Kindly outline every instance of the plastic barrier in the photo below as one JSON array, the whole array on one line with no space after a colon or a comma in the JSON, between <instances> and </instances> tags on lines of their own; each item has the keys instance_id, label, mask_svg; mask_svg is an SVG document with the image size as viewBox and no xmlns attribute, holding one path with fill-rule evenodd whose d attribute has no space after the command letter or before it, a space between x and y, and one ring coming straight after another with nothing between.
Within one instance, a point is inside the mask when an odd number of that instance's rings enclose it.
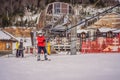
<instances>
[{"instance_id":1,"label":"plastic barrier","mask_svg":"<svg viewBox=\"0 0 120 80\"><path fill-rule=\"evenodd\" d=\"M113 38L101 38L101 41L100 38L97 38L97 39L93 41L88 41L90 40L86 41L83 41L82 44L81 52L84 54L87 53L119 53L120 51L120 35L118 36L117 36Z\"/></svg>"}]
</instances>

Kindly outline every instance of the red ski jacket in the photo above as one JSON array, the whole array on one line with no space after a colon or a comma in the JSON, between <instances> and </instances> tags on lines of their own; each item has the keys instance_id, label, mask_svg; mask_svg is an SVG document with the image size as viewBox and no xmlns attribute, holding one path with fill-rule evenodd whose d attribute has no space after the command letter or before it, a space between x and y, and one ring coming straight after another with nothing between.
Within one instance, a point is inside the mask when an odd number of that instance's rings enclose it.
<instances>
[{"instance_id":1,"label":"red ski jacket","mask_svg":"<svg viewBox=\"0 0 120 80\"><path fill-rule=\"evenodd\" d=\"M37 38L38 44L36 45L43 47L45 47L45 37L43 36L38 36Z\"/></svg>"}]
</instances>

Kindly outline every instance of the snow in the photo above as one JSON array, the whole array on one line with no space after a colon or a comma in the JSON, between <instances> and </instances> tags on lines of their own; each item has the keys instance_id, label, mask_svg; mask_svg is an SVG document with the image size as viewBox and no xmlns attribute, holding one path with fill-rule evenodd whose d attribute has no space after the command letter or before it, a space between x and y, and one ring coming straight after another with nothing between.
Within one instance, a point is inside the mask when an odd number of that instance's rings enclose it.
<instances>
[{"instance_id":1,"label":"snow","mask_svg":"<svg viewBox=\"0 0 120 80\"><path fill-rule=\"evenodd\" d=\"M116 54L88 54L66 55L62 54L62 52L59 54L47 56L52 60L50 61L36 61L36 59L35 55L29 54L30 55L25 55L25 58L15 58L14 56L8 57L6 56L0 57L0 80L119 80L120 78L120 61L120 54L114 53Z\"/></svg>"},{"instance_id":2,"label":"snow","mask_svg":"<svg viewBox=\"0 0 120 80\"><path fill-rule=\"evenodd\" d=\"M112 31L116 30L116 28L112 28L103 27L99 28L100 32L105 32Z\"/></svg>"},{"instance_id":3,"label":"snow","mask_svg":"<svg viewBox=\"0 0 120 80\"><path fill-rule=\"evenodd\" d=\"M86 33L90 30L81 29L77 30L77 33L81 33L84 32Z\"/></svg>"},{"instance_id":4,"label":"snow","mask_svg":"<svg viewBox=\"0 0 120 80\"><path fill-rule=\"evenodd\" d=\"M25 21L27 18L27 21L36 20L37 16L38 18L40 14L41 13L33 15L30 13L28 14L23 17L23 21ZM21 21L21 18L19 16L17 20L20 21Z\"/></svg>"},{"instance_id":5,"label":"snow","mask_svg":"<svg viewBox=\"0 0 120 80\"><path fill-rule=\"evenodd\" d=\"M7 39L7 40L11 39L11 36L10 36L4 32L0 30L0 39Z\"/></svg>"},{"instance_id":6,"label":"snow","mask_svg":"<svg viewBox=\"0 0 120 80\"><path fill-rule=\"evenodd\" d=\"M113 32L116 33L120 32L120 29L116 29L118 30L114 30Z\"/></svg>"}]
</instances>

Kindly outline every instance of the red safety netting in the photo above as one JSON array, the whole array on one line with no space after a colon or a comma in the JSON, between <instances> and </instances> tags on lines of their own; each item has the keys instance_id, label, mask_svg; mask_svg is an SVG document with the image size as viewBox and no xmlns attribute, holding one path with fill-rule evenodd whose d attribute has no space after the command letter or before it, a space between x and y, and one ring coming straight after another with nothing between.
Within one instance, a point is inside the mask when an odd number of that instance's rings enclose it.
<instances>
[{"instance_id":1,"label":"red safety netting","mask_svg":"<svg viewBox=\"0 0 120 80\"><path fill-rule=\"evenodd\" d=\"M86 41L83 41L82 44L81 52L84 53L107 53L105 52L113 53L117 52L118 54L120 51L120 35L119 33L116 37L112 38L106 38L100 37L93 41L88 41L90 40Z\"/></svg>"}]
</instances>

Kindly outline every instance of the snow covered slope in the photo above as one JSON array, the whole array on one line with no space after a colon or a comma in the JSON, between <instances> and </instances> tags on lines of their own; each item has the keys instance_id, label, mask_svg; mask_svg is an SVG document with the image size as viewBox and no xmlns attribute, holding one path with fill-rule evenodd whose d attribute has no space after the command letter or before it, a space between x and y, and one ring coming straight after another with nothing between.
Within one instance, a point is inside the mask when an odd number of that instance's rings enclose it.
<instances>
[{"instance_id":1,"label":"snow covered slope","mask_svg":"<svg viewBox=\"0 0 120 80\"><path fill-rule=\"evenodd\" d=\"M21 58L9 57L9 58L5 56L4 57L0 57L0 80L120 80L120 54L116 54L118 53L114 54L91 54L73 55L52 55L48 57L52 59L51 61L36 61L36 57L32 55L26 55L25 58Z\"/></svg>"}]
</instances>

